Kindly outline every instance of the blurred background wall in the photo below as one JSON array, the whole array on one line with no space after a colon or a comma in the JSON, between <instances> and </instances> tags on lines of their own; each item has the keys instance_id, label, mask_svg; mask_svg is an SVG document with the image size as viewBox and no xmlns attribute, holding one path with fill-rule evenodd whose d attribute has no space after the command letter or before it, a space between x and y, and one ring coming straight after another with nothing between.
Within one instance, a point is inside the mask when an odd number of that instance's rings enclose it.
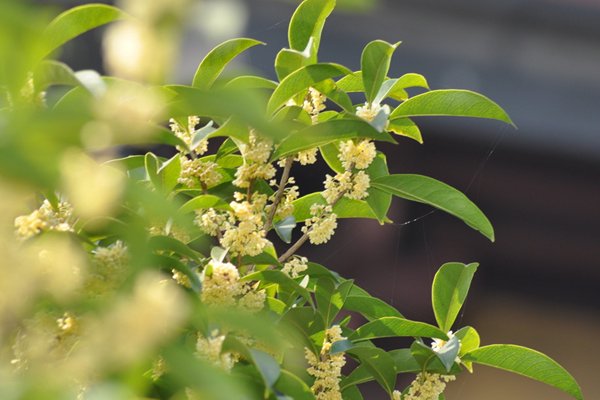
<instances>
[{"instance_id":1,"label":"blurred background wall","mask_svg":"<svg viewBox=\"0 0 600 400\"><path fill-rule=\"evenodd\" d=\"M423 73L432 89L456 88L474 90L492 99L507 111L519 129L494 121L453 118L417 118L426 144L400 138L399 146L380 146L387 152L391 173L416 173L434 177L466 193L487 215L496 229L496 243L491 242L454 218L418 204L395 199L389 214L394 223L382 227L372 221L345 220L328 246L302 248L300 253L319 263L327 264L372 293L395 305L407 317L434 323L430 302L430 287L435 271L445 262L481 263L459 324L475 326L484 344L509 343L531 347L550 355L577 378L587 399L600 394L597 360L600 355L600 172L600 0L370 0L372 8L361 8L365 0L338 0L354 10L336 10L325 25L319 60L338 63L358 71L362 49L370 40L403 41L392 58L391 78L410 72ZM236 35L265 41L268 45L254 47L237 59L234 68L249 69L275 79L273 64L276 53L287 44L287 25L298 1L254 0L202 0L191 11L177 81L189 84L200 61L213 46ZM446 390L447 400L489 400L570 399L565 393L519 376L479 366L474 375L464 374ZM66 49L63 57L74 69L101 68L98 52L99 32L90 32ZM323 177L311 168L296 172L298 182L319 191ZM375 385L362 390L366 400L387 398ZM63 1L64 5L82 4L86 1ZM390 347L399 347L404 342L388 342Z\"/></svg>"}]
</instances>

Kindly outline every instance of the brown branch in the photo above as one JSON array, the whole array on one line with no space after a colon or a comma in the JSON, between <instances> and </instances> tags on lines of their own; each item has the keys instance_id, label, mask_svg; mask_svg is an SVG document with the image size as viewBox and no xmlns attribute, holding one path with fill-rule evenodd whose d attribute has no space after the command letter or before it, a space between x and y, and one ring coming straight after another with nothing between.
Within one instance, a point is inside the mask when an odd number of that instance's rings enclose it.
<instances>
[{"instance_id":1,"label":"brown branch","mask_svg":"<svg viewBox=\"0 0 600 400\"><path fill-rule=\"evenodd\" d=\"M266 235L270 228L280 202L283 197L285 187L289 178L291 167L293 163L294 156L288 156L286 159L286 163L283 171L279 186L277 191L268 216L263 229Z\"/></svg>"}]
</instances>

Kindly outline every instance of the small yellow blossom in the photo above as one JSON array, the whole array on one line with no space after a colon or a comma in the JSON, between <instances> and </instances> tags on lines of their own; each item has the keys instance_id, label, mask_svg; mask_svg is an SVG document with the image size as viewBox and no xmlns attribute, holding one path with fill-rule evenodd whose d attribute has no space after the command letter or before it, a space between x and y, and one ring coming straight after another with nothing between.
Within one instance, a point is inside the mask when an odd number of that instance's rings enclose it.
<instances>
[{"instance_id":1,"label":"small yellow blossom","mask_svg":"<svg viewBox=\"0 0 600 400\"><path fill-rule=\"evenodd\" d=\"M313 218L305 220L305 226L302 227L301 232L308 233L310 242L313 244L317 244L326 243L331 237L337 227L337 215L332 212L332 206L325 206L317 204L312 204L310 211Z\"/></svg>"},{"instance_id":2,"label":"small yellow blossom","mask_svg":"<svg viewBox=\"0 0 600 400\"><path fill-rule=\"evenodd\" d=\"M42 206L28 215L19 216L15 220L14 224L17 229L16 235L19 240L24 240L38 234L43 231L53 230L58 231L72 231L71 220L73 209L69 203L65 202L60 203L56 211L52 206L48 200L44 200Z\"/></svg>"},{"instance_id":3,"label":"small yellow blossom","mask_svg":"<svg viewBox=\"0 0 600 400\"><path fill-rule=\"evenodd\" d=\"M348 170L353 166L358 169L366 169L372 162L376 156L376 149L374 143L367 139L365 139L356 144L351 140L344 142L340 142L340 152L338 155L343 167Z\"/></svg>"},{"instance_id":4,"label":"small yellow blossom","mask_svg":"<svg viewBox=\"0 0 600 400\"><path fill-rule=\"evenodd\" d=\"M234 201L229 204L233 209L237 224L232 224L230 220L223 223L224 231L220 243L224 248L228 248L231 255L248 255L255 256L263 252L264 248L270 245L270 241L265 238L265 233L262 229L264 224L263 219L263 212L267 199L266 195L255 193L252 197L252 202L244 201L239 203Z\"/></svg>"},{"instance_id":5,"label":"small yellow blossom","mask_svg":"<svg viewBox=\"0 0 600 400\"><path fill-rule=\"evenodd\" d=\"M154 381L158 380L160 377L170 370L168 365L166 361L162 355L159 355L158 357L154 359L152 369L152 374L151 376Z\"/></svg>"},{"instance_id":6,"label":"small yellow blossom","mask_svg":"<svg viewBox=\"0 0 600 400\"><path fill-rule=\"evenodd\" d=\"M191 238L187 230L175 224L170 221L165 222L157 220L152 221L152 226L148 229L150 236L169 236L174 238L182 242L187 243L191 241Z\"/></svg>"},{"instance_id":7,"label":"small yellow blossom","mask_svg":"<svg viewBox=\"0 0 600 400\"><path fill-rule=\"evenodd\" d=\"M200 120L198 116L188 116L188 125L184 126L180 125L175 119L170 119L170 128L174 133L176 137L180 139L189 147L191 147L193 136L196 131L196 126L199 124ZM200 143L194 150L196 154L201 155L207 151L208 147L208 140L204 140L200 142ZM176 146L177 150L181 152L185 152L186 150L180 146Z\"/></svg>"},{"instance_id":8,"label":"small yellow blossom","mask_svg":"<svg viewBox=\"0 0 600 400\"><path fill-rule=\"evenodd\" d=\"M223 263L213 260L209 264L212 270L212 274L206 274L202 286L201 299L205 304L225 307L234 306L236 302L236 296L240 295L239 273L236 267L230 263Z\"/></svg>"},{"instance_id":9,"label":"small yellow blossom","mask_svg":"<svg viewBox=\"0 0 600 400\"><path fill-rule=\"evenodd\" d=\"M82 295L91 298L108 298L112 296L130 274L131 270L129 263L130 259L128 249L121 241L117 241L111 247L98 247L91 253L93 254L90 271L84 278L84 284L82 290Z\"/></svg>"},{"instance_id":10,"label":"small yellow blossom","mask_svg":"<svg viewBox=\"0 0 600 400\"><path fill-rule=\"evenodd\" d=\"M277 208L276 215L280 220L282 220L289 216L293 214L295 208L292 202L298 198L299 194L298 190L298 186L293 186L288 188L284 189L283 196ZM269 213L273 205L266 205L265 208L265 212ZM274 201L276 195L272 195L268 200Z\"/></svg>"},{"instance_id":11,"label":"small yellow blossom","mask_svg":"<svg viewBox=\"0 0 600 400\"><path fill-rule=\"evenodd\" d=\"M418 374L414 381L412 382L408 392L404 397L404 400L438 400L440 394L444 391L447 382L453 381L457 378L452 375L442 375L435 373L430 373L425 371ZM393 399L400 398L399 394L397 395L395 390Z\"/></svg>"},{"instance_id":12,"label":"small yellow blossom","mask_svg":"<svg viewBox=\"0 0 600 400\"><path fill-rule=\"evenodd\" d=\"M233 366L234 362L230 352L222 352L223 343L225 339L225 335L219 335L218 330L213 330L208 338L199 333L196 344L196 357L209 362L215 366L225 371L229 372Z\"/></svg>"},{"instance_id":13,"label":"small yellow blossom","mask_svg":"<svg viewBox=\"0 0 600 400\"><path fill-rule=\"evenodd\" d=\"M368 121L372 121L382 108L380 104L365 103L365 105L363 106L359 106L356 111L356 115Z\"/></svg>"},{"instance_id":14,"label":"small yellow blossom","mask_svg":"<svg viewBox=\"0 0 600 400\"><path fill-rule=\"evenodd\" d=\"M342 396L340 390L339 383L341 379L341 370L345 363L345 357L343 353L339 353L331 356L329 352L332 344L338 341L347 339L341 336L341 329L339 325L335 325L325 331L325 337L320 356L319 358L305 347L305 356L310 366L307 371L308 373L316 378L314 383L311 389L317 400L341 400Z\"/></svg>"},{"instance_id":15,"label":"small yellow blossom","mask_svg":"<svg viewBox=\"0 0 600 400\"><path fill-rule=\"evenodd\" d=\"M281 271L287 275L292 278L297 278L301 272L305 271L308 268L307 263L308 261L306 257L295 256L285 263Z\"/></svg>"},{"instance_id":16,"label":"small yellow blossom","mask_svg":"<svg viewBox=\"0 0 600 400\"><path fill-rule=\"evenodd\" d=\"M204 162L199 159L190 160L185 156L181 156L181 171L179 179L178 177L178 182L183 184L190 188L198 187L199 182L203 183L208 187L212 187L218 185L222 178L222 175L217 170L219 166L216 163L209 161Z\"/></svg>"}]
</instances>

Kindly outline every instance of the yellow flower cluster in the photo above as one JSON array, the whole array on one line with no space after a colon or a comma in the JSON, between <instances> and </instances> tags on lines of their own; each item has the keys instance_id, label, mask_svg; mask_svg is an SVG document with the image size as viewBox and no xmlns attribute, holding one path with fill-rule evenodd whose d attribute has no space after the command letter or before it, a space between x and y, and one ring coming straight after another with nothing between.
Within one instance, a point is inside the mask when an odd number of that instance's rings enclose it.
<instances>
[{"instance_id":1,"label":"yellow flower cluster","mask_svg":"<svg viewBox=\"0 0 600 400\"><path fill-rule=\"evenodd\" d=\"M181 171L179 179L178 177L178 182L183 184L190 188L198 187L198 183L202 182L208 187L216 186L221 181L222 175L217 170L218 166L219 165L211 161L206 161L204 162L199 159L190 160L185 156L181 156Z\"/></svg>"},{"instance_id":2,"label":"yellow flower cluster","mask_svg":"<svg viewBox=\"0 0 600 400\"><path fill-rule=\"evenodd\" d=\"M277 210L275 215L281 220L293 214L295 208L292 202L298 198L299 194L298 189L300 188L297 186L292 186L284 189L283 196L279 203ZM265 212L269 213L272 207L272 204L270 204L265 207ZM268 198L271 202L275 200L275 194ZM294 183L293 178L290 178L289 183Z\"/></svg>"},{"instance_id":3,"label":"yellow flower cluster","mask_svg":"<svg viewBox=\"0 0 600 400\"><path fill-rule=\"evenodd\" d=\"M60 231L72 231L71 220L73 209L69 203L65 202L60 203L56 211L52 206L48 200L44 200L40 208L27 215L23 215L16 218L14 224L16 228L16 236L18 240L24 240L38 234L43 231L53 230Z\"/></svg>"},{"instance_id":4,"label":"yellow flower cluster","mask_svg":"<svg viewBox=\"0 0 600 400\"><path fill-rule=\"evenodd\" d=\"M226 335L219 335L218 330L213 330L209 337L205 337L199 332L196 344L196 357L202 360L204 360L221 369L228 372L230 371L234 364L234 359L229 352L222 353L223 343L225 339Z\"/></svg>"},{"instance_id":5,"label":"yellow flower cluster","mask_svg":"<svg viewBox=\"0 0 600 400\"><path fill-rule=\"evenodd\" d=\"M221 245L229 250L232 255L246 255L255 256L261 253L271 242L265 238L265 233L262 229L264 225L263 216L263 212L267 199L266 195L255 193L252 197L252 202L245 201L239 202L234 201L229 204L234 209L235 218L238 222L236 226L229 221L223 222L224 231L223 236L220 241Z\"/></svg>"},{"instance_id":6,"label":"yellow flower cluster","mask_svg":"<svg viewBox=\"0 0 600 400\"><path fill-rule=\"evenodd\" d=\"M326 243L331 237L337 227L337 215L332 212L332 207L318 204L313 204L310 209L312 218L305 221L305 225L301 228L302 232L307 233L312 244L317 244Z\"/></svg>"},{"instance_id":7,"label":"yellow flower cluster","mask_svg":"<svg viewBox=\"0 0 600 400\"><path fill-rule=\"evenodd\" d=\"M13 346L13 352L15 357L11 362L19 370L24 370L28 369L31 362L49 364L57 363L65 359L73 348L81 338L78 318L67 312L61 316L58 312L42 311L35 314L33 318L24 321L24 325L17 337Z\"/></svg>"},{"instance_id":8,"label":"yellow flower cluster","mask_svg":"<svg viewBox=\"0 0 600 400\"><path fill-rule=\"evenodd\" d=\"M327 107L324 104L326 97L318 91L311 87L308 92L307 99L305 99L303 104L303 108L307 113L311 115L312 123L314 124L318 122L318 114Z\"/></svg>"},{"instance_id":9,"label":"yellow flower cluster","mask_svg":"<svg viewBox=\"0 0 600 400\"><path fill-rule=\"evenodd\" d=\"M25 86L21 89L20 93L21 99L23 103L31 107L40 109L44 109L47 107L46 102L46 92L42 91L38 93L36 93L33 76L33 72L29 72Z\"/></svg>"},{"instance_id":10,"label":"yellow flower cluster","mask_svg":"<svg viewBox=\"0 0 600 400\"><path fill-rule=\"evenodd\" d=\"M307 348L305 348L305 356L310 366L307 371L312 376L316 378L314 383L311 388L317 400L341 400L342 398L339 385L342 367L345 365L345 358L343 353L339 353L334 355L329 354L331 346L335 342L347 339L341 336L341 329L339 325L335 325L325 331L325 337L320 356L320 359Z\"/></svg>"},{"instance_id":11,"label":"yellow flower cluster","mask_svg":"<svg viewBox=\"0 0 600 400\"><path fill-rule=\"evenodd\" d=\"M442 375L435 373L430 373L425 371L418 374L414 381L412 382L408 392L404 397L403 400L437 400L444 390L447 382L453 381L457 378L452 375ZM402 394L398 391L393 391L393 400L402 400Z\"/></svg>"},{"instance_id":12,"label":"yellow flower cluster","mask_svg":"<svg viewBox=\"0 0 600 400\"><path fill-rule=\"evenodd\" d=\"M367 139L364 139L357 144L356 145L352 139L345 142L341 141L340 144L340 152L338 157L342 163L342 165L346 170L350 170L353 166L358 169L366 169L372 162L376 156L376 149L374 143Z\"/></svg>"},{"instance_id":13,"label":"yellow flower cluster","mask_svg":"<svg viewBox=\"0 0 600 400\"><path fill-rule=\"evenodd\" d=\"M218 232L225 229L225 222L227 222L231 225L235 224L235 216L232 212L220 213L210 207L208 210L195 210L196 216L194 219L193 223L200 228L206 233L212 236L217 236Z\"/></svg>"},{"instance_id":14,"label":"yellow flower cluster","mask_svg":"<svg viewBox=\"0 0 600 400\"><path fill-rule=\"evenodd\" d=\"M259 311L263 308L266 295L265 291L255 291L248 282L240 283L239 280L240 276L236 267L230 263L223 263L213 260L207 265L207 269L212 269L211 273L205 274L202 287L201 300L206 304L215 306L228 307L236 306L241 310L251 312L255 312Z\"/></svg>"},{"instance_id":15,"label":"yellow flower cluster","mask_svg":"<svg viewBox=\"0 0 600 400\"><path fill-rule=\"evenodd\" d=\"M363 106L359 106L356 111L356 115L368 121L372 121L382 108L379 104L365 103L365 105Z\"/></svg>"},{"instance_id":16,"label":"yellow flower cluster","mask_svg":"<svg viewBox=\"0 0 600 400\"><path fill-rule=\"evenodd\" d=\"M116 291L130 274L131 270L128 263L130 259L127 246L124 246L122 241L117 241L110 247L99 247L94 250L89 273L84 278L84 282L82 290L82 295L92 298L98 298L103 299L108 298L114 295Z\"/></svg>"},{"instance_id":17,"label":"yellow flower cluster","mask_svg":"<svg viewBox=\"0 0 600 400\"><path fill-rule=\"evenodd\" d=\"M297 278L301 272L305 271L308 267L307 264L308 261L306 257L295 256L285 263L281 271L287 275L292 278Z\"/></svg>"},{"instance_id":18,"label":"yellow flower cluster","mask_svg":"<svg viewBox=\"0 0 600 400\"><path fill-rule=\"evenodd\" d=\"M338 173L334 178L326 174L325 189L322 193L323 196L329 204L333 204L343 192L346 198L361 200L367 197L368 193L367 191L370 186L370 176L363 171L360 171L354 175L349 171L342 173Z\"/></svg>"},{"instance_id":19,"label":"yellow flower cluster","mask_svg":"<svg viewBox=\"0 0 600 400\"><path fill-rule=\"evenodd\" d=\"M196 131L196 126L199 124L200 120L198 116L188 116L188 123L187 127L181 125L174 119L170 119L170 128L174 133L176 137L180 139L189 147L191 147L193 136ZM194 150L196 154L201 155L207 151L208 147L208 140L203 140ZM181 152L186 152L186 150L180 146L176 146L177 150Z\"/></svg>"},{"instance_id":20,"label":"yellow flower cluster","mask_svg":"<svg viewBox=\"0 0 600 400\"><path fill-rule=\"evenodd\" d=\"M249 187L250 181L256 179L261 178L267 180L271 179L275 175L276 171L274 167L268 162L273 146L273 142L268 139L259 137L255 131L251 131L249 137L249 143L242 143L238 146L244 159L244 164L239 167L235 174L236 179L232 183L237 186L243 188Z\"/></svg>"}]
</instances>

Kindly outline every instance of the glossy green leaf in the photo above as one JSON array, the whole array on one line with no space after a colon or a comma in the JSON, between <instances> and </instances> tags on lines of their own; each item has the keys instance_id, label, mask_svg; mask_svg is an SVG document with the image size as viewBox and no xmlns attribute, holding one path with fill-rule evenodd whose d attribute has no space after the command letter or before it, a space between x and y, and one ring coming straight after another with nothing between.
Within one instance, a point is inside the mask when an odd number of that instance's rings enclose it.
<instances>
[{"instance_id":1,"label":"glossy green leaf","mask_svg":"<svg viewBox=\"0 0 600 400\"><path fill-rule=\"evenodd\" d=\"M210 88L213 83L221 73L227 64L243 51L253 46L264 43L256 40L244 38L230 39L219 45L209 52L200 64L194 76L193 80L192 87L205 90Z\"/></svg>"},{"instance_id":2,"label":"glossy green leaf","mask_svg":"<svg viewBox=\"0 0 600 400\"><path fill-rule=\"evenodd\" d=\"M480 339L479 335L475 329L469 326L459 329L454 335L459 339L461 344L460 349L458 356L461 357L465 354L475 349L479 348L480 344ZM462 362L469 371L473 373L472 362L462 360Z\"/></svg>"},{"instance_id":3,"label":"glossy green leaf","mask_svg":"<svg viewBox=\"0 0 600 400\"><path fill-rule=\"evenodd\" d=\"M257 368L260 372L265 384L266 388L271 389L275 383L279 379L281 372L281 368L278 362L270 355L265 352L260 350L250 349L250 353L252 354L252 359ZM265 397L268 393L268 389L265 393Z\"/></svg>"},{"instance_id":4,"label":"glossy green leaf","mask_svg":"<svg viewBox=\"0 0 600 400\"><path fill-rule=\"evenodd\" d=\"M406 199L423 203L428 204L457 217L461 219L471 227L479 231L485 236L494 242L494 232L492 226L487 218L466 196L459 191L447 185L432 178L419 175L403 174L401 175L394 175L384 176L371 181L371 186L376 188Z\"/></svg>"},{"instance_id":5,"label":"glossy green leaf","mask_svg":"<svg viewBox=\"0 0 600 400\"><path fill-rule=\"evenodd\" d=\"M129 18L127 14L115 7L103 4L88 4L69 9L56 17L48 26L44 32L41 39L44 46L44 55L48 54L59 47L63 44L85 32L102 25L118 20Z\"/></svg>"},{"instance_id":6,"label":"glossy green leaf","mask_svg":"<svg viewBox=\"0 0 600 400\"><path fill-rule=\"evenodd\" d=\"M362 71L356 71L351 74L349 74L336 82L338 87L346 92L364 92L364 87L362 77Z\"/></svg>"},{"instance_id":7,"label":"glossy green leaf","mask_svg":"<svg viewBox=\"0 0 600 400\"><path fill-rule=\"evenodd\" d=\"M290 48L299 51L304 51L312 38L311 63L317 62L317 54L319 47L322 30L326 19L330 14L335 6L335 0L306 0L299 5L292 17L290 22L288 34Z\"/></svg>"},{"instance_id":8,"label":"glossy green leaf","mask_svg":"<svg viewBox=\"0 0 600 400\"><path fill-rule=\"evenodd\" d=\"M345 352L355 346L353 343L347 340L341 340L334 342L331 346L329 352L330 355L333 355Z\"/></svg>"},{"instance_id":9,"label":"glossy green leaf","mask_svg":"<svg viewBox=\"0 0 600 400\"><path fill-rule=\"evenodd\" d=\"M211 248L211 259L218 262L223 262L227 256L228 250L219 246L215 246ZM207 273L212 275L212 271L204 271Z\"/></svg>"},{"instance_id":10,"label":"glossy green leaf","mask_svg":"<svg viewBox=\"0 0 600 400\"><path fill-rule=\"evenodd\" d=\"M320 346L317 346L313 340L311 339L314 329L310 328L318 321L322 321L321 319L317 319L313 308L307 307L298 307L288 309L283 316L279 325L290 339L295 339L298 343L301 350L305 347L309 349L313 354L318 355L320 354Z\"/></svg>"},{"instance_id":11,"label":"glossy green leaf","mask_svg":"<svg viewBox=\"0 0 600 400\"><path fill-rule=\"evenodd\" d=\"M345 170L338 156L340 154L339 147L339 142L334 141L324 145L319 148L321 155L326 162L333 171L337 173L343 173Z\"/></svg>"},{"instance_id":12,"label":"glossy green leaf","mask_svg":"<svg viewBox=\"0 0 600 400\"><path fill-rule=\"evenodd\" d=\"M215 121L209 121L206 125L199 129L195 130L192 136L190 147L191 150L196 150L202 143L205 140L209 137L209 135L217 130L212 126Z\"/></svg>"},{"instance_id":13,"label":"glossy green leaf","mask_svg":"<svg viewBox=\"0 0 600 400\"><path fill-rule=\"evenodd\" d=\"M505 111L496 104L481 94L465 90L434 90L413 97L402 103L391 113L390 120L398 118L420 116L458 116L488 118L502 121L514 125L512 121Z\"/></svg>"},{"instance_id":14,"label":"glossy green leaf","mask_svg":"<svg viewBox=\"0 0 600 400\"><path fill-rule=\"evenodd\" d=\"M337 214L337 218L369 218L376 219L376 217L366 203L366 202L343 197L333 208L333 212ZM304 196L291 203L294 205L294 212L293 214L297 222L301 222L311 218L310 207L314 204L328 205L328 204L323 196L319 193L313 193L309 195Z\"/></svg>"},{"instance_id":15,"label":"glossy green leaf","mask_svg":"<svg viewBox=\"0 0 600 400\"><path fill-rule=\"evenodd\" d=\"M421 371L421 366L417 363L409 349L399 349L388 352L388 353L392 358L395 361L397 373L416 373ZM340 390L343 391L352 386L371 381L375 379L366 367L367 366L360 365L348 375L346 379L343 379L340 385Z\"/></svg>"},{"instance_id":16,"label":"glossy green leaf","mask_svg":"<svg viewBox=\"0 0 600 400\"><path fill-rule=\"evenodd\" d=\"M280 265L275 255L271 254L266 250L260 254L255 256L251 256L247 255L242 258L242 265L254 264L261 265Z\"/></svg>"},{"instance_id":17,"label":"glossy green leaf","mask_svg":"<svg viewBox=\"0 0 600 400\"><path fill-rule=\"evenodd\" d=\"M379 338L384 337L405 337L410 336L439 338L444 340L448 340L447 335L439 329L431 325L421 322L413 321L396 317L381 317L383 318L366 323L355 331L348 339L354 342Z\"/></svg>"},{"instance_id":18,"label":"glossy green leaf","mask_svg":"<svg viewBox=\"0 0 600 400\"><path fill-rule=\"evenodd\" d=\"M328 79L314 85L313 87L318 91L327 97L327 99L333 101L345 110L351 113L354 113L354 109L352 101L345 91L339 88L333 79Z\"/></svg>"},{"instance_id":19,"label":"glossy green leaf","mask_svg":"<svg viewBox=\"0 0 600 400\"><path fill-rule=\"evenodd\" d=\"M299 294L313 306L313 300L309 292L294 280L289 277L280 271L269 270L265 270L249 274L240 279L240 281L260 281L278 284L279 285Z\"/></svg>"},{"instance_id":20,"label":"glossy green leaf","mask_svg":"<svg viewBox=\"0 0 600 400\"><path fill-rule=\"evenodd\" d=\"M356 296L349 295L346 299L343 308L347 310L359 312L361 314L370 321L383 317L393 317L404 318L397 310L380 299L374 297Z\"/></svg>"},{"instance_id":21,"label":"glossy green leaf","mask_svg":"<svg viewBox=\"0 0 600 400\"><path fill-rule=\"evenodd\" d=\"M272 155L271 160L272 161L291 155L296 154L301 151L324 145L336 141L346 140L356 138L366 138L395 143L392 137L386 132L379 132L371 126L368 122L361 119L333 119L304 129L293 133L283 140Z\"/></svg>"},{"instance_id":22,"label":"glossy green leaf","mask_svg":"<svg viewBox=\"0 0 600 400\"><path fill-rule=\"evenodd\" d=\"M314 291L319 313L323 318L325 326L329 327L342 308L352 284L351 280L344 281L338 284L332 279L326 277L322 277L317 280Z\"/></svg>"},{"instance_id":23,"label":"glossy green leaf","mask_svg":"<svg viewBox=\"0 0 600 400\"><path fill-rule=\"evenodd\" d=\"M453 336L437 350L435 351L445 368L448 373L454 364L460 348L460 343L458 337Z\"/></svg>"},{"instance_id":24,"label":"glossy green leaf","mask_svg":"<svg viewBox=\"0 0 600 400\"><path fill-rule=\"evenodd\" d=\"M332 63L322 63L304 66L285 77L278 87L274 91L269 100L267 107L267 114L271 115L276 111L295 95L307 89L315 84L334 77L351 73L351 71L341 65Z\"/></svg>"},{"instance_id":25,"label":"glossy green leaf","mask_svg":"<svg viewBox=\"0 0 600 400\"><path fill-rule=\"evenodd\" d=\"M238 148L234 141L230 137L222 143L218 150L215 158L214 161L220 164L221 160L227 156L239 150L238 149Z\"/></svg>"},{"instance_id":26,"label":"glossy green leaf","mask_svg":"<svg viewBox=\"0 0 600 400\"><path fill-rule=\"evenodd\" d=\"M376 40L369 43L365 48L362 54L361 63L362 79L366 98L368 103L372 103L386 77L393 52L400 43L391 44L381 40Z\"/></svg>"},{"instance_id":27,"label":"glossy green leaf","mask_svg":"<svg viewBox=\"0 0 600 400\"><path fill-rule=\"evenodd\" d=\"M415 340L411 346L410 351L414 359L421 367L421 368L433 373L439 373L445 375L453 375L461 372L462 371L460 367L457 363L452 363L450 370L444 364L438 353L434 352L431 348Z\"/></svg>"},{"instance_id":28,"label":"glossy green leaf","mask_svg":"<svg viewBox=\"0 0 600 400\"><path fill-rule=\"evenodd\" d=\"M241 90L244 89L274 89L278 86L278 82L273 81L268 79L256 76L241 76L233 79L226 84L225 88Z\"/></svg>"},{"instance_id":29,"label":"glossy green leaf","mask_svg":"<svg viewBox=\"0 0 600 400\"><path fill-rule=\"evenodd\" d=\"M158 174L161 181L160 187L164 196L167 196L171 191L177 184L181 173L181 158L179 154L175 154L171 159L162 164L158 171Z\"/></svg>"},{"instance_id":30,"label":"glossy green leaf","mask_svg":"<svg viewBox=\"0 0 600 400\"><path fill-rule=\"evenodd\" d=\"M435 275L432 287L432 298L433 308L436 320L441 330L445 332L450 330L466 298L473 276L479 265L478 263L474 263L467 265L459 263L447 263L442 266Z\"/></svg>"},{"instance_id":31,"label":"glossy green leaf","mask_svg":"<svg viewBox=\"0 0 600 400\"><path fill-rule=\"evenodd\" d=\"M392 120L388 120L387 130L395 133L399 135L405 136L413 139L422 144L423 142L422 136L419 128L413 121L408 118L397 118Z\"/></svg>"},{"instance_id":32,"label":"glossy green leaf","mask_svg":"<svg viewBox=\"0 0 600 400\"><path fill-rule=\"evenodd\" d=\"M199 253L193 250L184 243L170 236L157 235L155 236L151 236L149 240L148 245L151 249L155 250L173 252L177 253L195 261L199 263Z\"/></svg>"},{"instance_id":33,"label":"glossy green leaf","mask_svg":"<svg viewBox=\"0 0 600 400\"><path fill-rule=\"evenodd\" d=\"M309 65L306 55L302 52L294 50L286 49L281 49L277 55L275 61L275 65L274 65L277 77L281 83L284 79L288 76L299 69L306 65Z\"/></svg>"},{"instance_id":34,"label":"glossy green leaf","mask_svg":"<svg viewBox=\"0 0 600 400\"><path fill-rule=\"evenodd\" d=\"M408 95L404 89L408 87L421 87L429 89L427 82L423 76L419 74L409 73L397 79L390 79L383 82L377 94L374 99L374 104L379 104L384 99L388 97L403 101L407 99Z\"/></svg>"},{"instance_id":35,"label":"glossy green leaf","mask_svg":"<svg viewBox=\"0 0 600 400\"><path fill-rule=\"evenodd\" d=\"M371 187L367 191L368 195L365 200L368 205L380 223L383 225L388 211L391 205L392 197L390 193ZM380 177L389 175L386 158L385 154L378 151L376 156L371 164L366 170L371 180L376 179Z\"/></svg>"},{"instance_id":36,"label":"glossy green leaf","mask_svg":"<svg viewBox=\"0 0 600 400\"><path fill-rule=\"evenodd\" d=\"M360 391L357 386L351 386L347 388L342 392L342 396L343 400L363 400L363 397Z\"/></svg>"},{"instance_id":37,"label":"glossy green leaf","mask_svg":"<svg viewBox=\"0 0 600 400\"><path fill-rule=\"evenodd\" d=\"M201 210L211 208L219 209L224 210L233 211L230 205L219 197L211 195L202 195L192 199L188 201L180 207L179 211L182 213L188 213L192 212L196 210Z\"/></svg>"},{"instance_id":38,"label":"glossy green leaf","mask_svg":"<svg viewBox=\"0 0 600 400\"><path fill-rule=\"evenodd\" d=\"M312 125L312 121L311 117L302 107L296 106L287 106L282 108L272 117L272 121L292 121L299 122L299 129L302 129L308 126Z\"/></svg>"},{"instance_id":39,"label":"glossy green leaf","mask_svg":"<svg viewBox=\"0 0 600 400\"><path fill-rule=\"evenodd\" d=\"M540 381L555 387L569 394L577 399L582 400L583 398L580 387L575 380L566 370L553 360L547 356L534 350L528 348L512 345L491 345L475 349L463 356L463 360L494 367L520 374Z\"/></svg>"},{"instance_id":40,"label":"glossy green leaf","mask_svg":"<svg viewBox=\"0 0 600 400\"><path fill-rule=\"evenodd\" d=\"M145 166L147 174L149 178L157 192L162 193L162 180L160 179L158 171L161 163L153 153L149 152L145 156Z\"/></svg>"},{"instance_id":41,"label":"glossy green leaf","mask_svg":"<svg viewBox=\"0 0 600 400\"><path fill-rule=\"evenodd\" d=\"M396 365L392 357L383 350L375 347L363 347L357 346L347 350L347 353L360 359L361 364L365 366L373 376L390 395L391 395L394 389L396 381Z\"/></svg>"},{"instance_id":42,"label":"glossy green leaf","mask_svg":"<svg viewBox=\"0 0 600 400\"><path fill-rule=\"evenodd\" d=\"M296 227L296 221L293 215L290 215L283 220L273 223L273 227L274 227L279 237L286 243L290 243L291 241L293 229Z\"/></svg>"},{"instance_id":43,"label":"glossy green leaf","mask_svg":"<svg viewBox=\"0 0 600 400\"><path fill-rule=\"evenodd\" d=\"M284 369L282 370L278 381L275 383L274 388L278 391L284 394L289 396L295 400L315 400L314 395L308 385L294 374Z\"/></svg>"}]
</instances>

